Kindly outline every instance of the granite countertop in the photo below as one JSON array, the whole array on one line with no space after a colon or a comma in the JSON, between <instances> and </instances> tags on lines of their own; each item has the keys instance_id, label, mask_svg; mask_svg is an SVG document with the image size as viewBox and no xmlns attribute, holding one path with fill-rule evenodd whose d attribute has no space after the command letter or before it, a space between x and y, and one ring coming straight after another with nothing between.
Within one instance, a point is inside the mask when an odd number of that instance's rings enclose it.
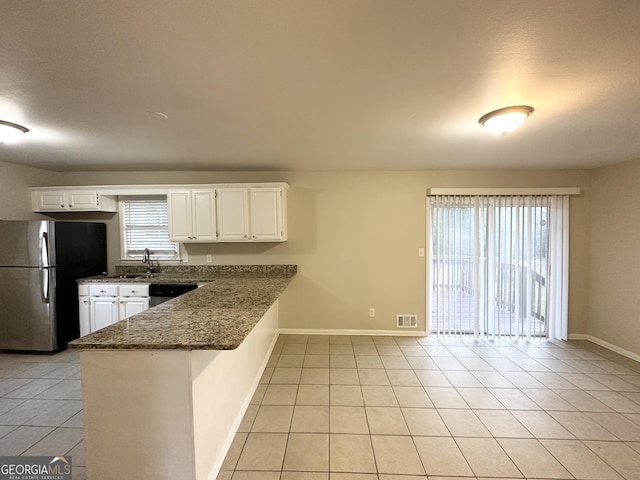
<instances>
[{"instance_id":1,"label":"granite countertop","mask_svg":"<svg viewBox=\"0 0 640 480\"><path fill-rule=\"evenodd\" d=\"M107 275L100 275L79 279L77 283L198 283L207 283L220 278L263 278L267 277L272 278L294 274L297 270L296 265L229 265L164 267L162 272L148 274L138 266L118 266L115 274ZM136 276L132 278L122 278L121 275Z\"/></svg>"},{"instance_id":2,"label":"granite countertop","mask_svg":"<svg viewBox=\"0 0 640 480\"><path fill-rule=\"evenodd\" d=\"M102 281L116 282L129 281L149 283L154 280L165 282L196 281L207 285L71 342L68 347L78 349L128 349L231 350L237 348L244 339L286 288L296 273L296 266L286 265L279 269L263 269L209 272L170 272L158 275L152 279L124 279L97 277L80 280L89 282Z\"/></svg>"}]
</instances>

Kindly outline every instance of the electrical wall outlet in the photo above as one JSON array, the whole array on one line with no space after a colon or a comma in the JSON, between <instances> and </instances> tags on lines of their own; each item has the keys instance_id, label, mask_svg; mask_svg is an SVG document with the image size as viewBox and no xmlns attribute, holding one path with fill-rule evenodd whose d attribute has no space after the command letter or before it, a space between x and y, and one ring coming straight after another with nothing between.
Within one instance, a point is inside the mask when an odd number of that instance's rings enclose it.
<instances>
[{"instance_id":1,"label":"electrical wall outlet","mask_svg":"<svg viewBox=\"0 0 640 480\"><path fill-rule=\"evenodd\" d=\"M375 308L369 308L369 317L375 317Z\"/></svg>"},{"instance_id":2,"label":"electrical wall outlet","mask_svg":"<svg viewBox=\"0 0 640 480\"><path fill-rule=\"evenodd\" d=\"M206 257L206 262L208 263L212 263L212 256L211 254L207 254Z\"/></svg>"},{"instance_id":3,"label":"electrical wall outlet","mask_svg":"<svg viewBox=\"0 0 640 480\"><path fill-rule=\"evenodd\" d=\"M418 256L420 257L424 257L425 255L425 248L421 247L422 248L418 248Z\"/></svg>"}]
</instances>

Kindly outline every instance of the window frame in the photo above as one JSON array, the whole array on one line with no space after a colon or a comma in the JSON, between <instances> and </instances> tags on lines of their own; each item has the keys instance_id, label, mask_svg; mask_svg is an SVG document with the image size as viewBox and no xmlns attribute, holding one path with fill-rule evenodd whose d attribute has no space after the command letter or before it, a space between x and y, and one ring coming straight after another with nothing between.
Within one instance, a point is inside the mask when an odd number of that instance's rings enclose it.
<instances>
[{"instance_id":1,"label":"window frame","mask_svg":"<svg viewBox=\"0 0 640 480\"><path fill-rule=\"evenodd\" d=\"M162 199L167 200L167 194L151 194L137 195L122 195L118 197L118 208L120 235L120 263L136 264L141 262L141 256L130 256L127 243L127 228L125 222L125 202L132 200L153 200ZM160 261L164 264L179 264L183 262L182 247L179 242L170 242L176 245L176 257L159 256L152 253L151 260ZM168 209L167 214L168 217ZM168 226L167 231L168 234Z\"/></svg>"}]
</instances>

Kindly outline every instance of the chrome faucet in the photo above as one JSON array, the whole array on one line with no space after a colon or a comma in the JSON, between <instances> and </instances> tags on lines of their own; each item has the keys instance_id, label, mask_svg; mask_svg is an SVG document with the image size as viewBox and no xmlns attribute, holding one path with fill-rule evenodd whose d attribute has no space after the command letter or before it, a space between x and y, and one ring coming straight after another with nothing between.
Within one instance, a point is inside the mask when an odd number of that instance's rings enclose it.
<instances>
[{"instance_id":1,"label":"chrome faucet","mask_svg":"<svg viewBox=\"0 0 640 480\"><path fill-rule=\"evenodd\" d=\"M153 261L152 261L150 256L151 254L148 248L145 248L143 253L142 262L142 263L147 265L147 273L150 274L154 272L157 268L158 266L153 264Z\"/></svg>"}]
</instances>

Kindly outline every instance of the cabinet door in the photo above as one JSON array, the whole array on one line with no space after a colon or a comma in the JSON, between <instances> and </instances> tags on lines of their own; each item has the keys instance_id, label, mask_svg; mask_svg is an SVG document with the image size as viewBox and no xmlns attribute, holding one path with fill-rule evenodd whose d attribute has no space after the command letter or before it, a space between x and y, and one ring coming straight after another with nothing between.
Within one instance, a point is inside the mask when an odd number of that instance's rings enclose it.
<instances>
[{"instance_id":1,"label":"cabinet door","mask_svg":"<svg viewBox=\"0 0 640 480\"><path fill-rule=\"evenodd\" d=\"M80 192L68 192L69 208L71 210L87 211L94 210L98 210L99 204L98 196L97 192L85 192L78 191Z\"/></svg>"},{"instance_id":2,"label":"cabinet door","mask_svg":"<svg viewBox=\"0 0 640 480\"><path fill-rule=\"evenodd\" d=\"M91 297L91 330L95 331L110 325L118 321L118 305L116 297Z\"/></svg>"},{"instance_id":3,"label":"cabinet door","mask_svg":"<svg viewBox=\"0 0 640 480\"><path fill-rule=\"evenodd\" d=\"M60 211L67 210L68 208L67 200L65 192L43 192L38 194L38 211Z\"/></svg>"},{"instance_id":4,"label":"cabinet door","mask_svg":"<svg viewBox=\"0 0 640 480\"><path fill-rule=\"evenodd\" d=\"M195 240L202 242L216 242L215 194L215 190L194 190L192 193L192 207L193 212L192 221L192 230Z\"/></svg>"},{"instance_id":5,"label":"cabinet door","mask_svg":"<svg viewBox=\"0 0 640 480\"><path fill-rule=\"evenodd\" d=\"M249 226L248 209L249 193L248 188L223 188L218 190L217 214L218 230L218 241L249 241Z\"/></svg>"},{"instance_id":6,"label":"cabinet door","mask_svg":"<svg viewBox=\"0 0 640 480\"><path fill-rule=\"evenodd\" d=\"M149 297L129 297L127 298L121 298L119 305L119 319L122 320L129 317L142 312L149 309Z\"/></svg>"},{"instance_id":7,"label":"cabinet door","mask_svg":"<svg viewBox=\"0 0 640 480\"><path fill-rule=\"evenodd\" d=\"M79 296L79 318L80 336L84 336L91 333L90 316L90 296Z\"/></svg>"},{"instance_id":8,"label":"cabinet door","mask_svg":"<svg viewBox=\"0 0 640 480\"><path fill-rule=\"evenodd\" d=\"M169 237L171 241L178 242L188 242L194 239L192 231L192 215L191 190L176 190L168 192L168 217Z\"/></svg>"},{"instance_id":9,"label":"cabinet door","mask_svg":"<svg viewBox=\"0 0 640 480\"><path fill-rule=\"evenodd\" d=\"M284 239L282 212L282 190L279 188L250 188L251 198L250 210L252 239L256 241L280 241Z\"/></svg>"}]
</instances>

